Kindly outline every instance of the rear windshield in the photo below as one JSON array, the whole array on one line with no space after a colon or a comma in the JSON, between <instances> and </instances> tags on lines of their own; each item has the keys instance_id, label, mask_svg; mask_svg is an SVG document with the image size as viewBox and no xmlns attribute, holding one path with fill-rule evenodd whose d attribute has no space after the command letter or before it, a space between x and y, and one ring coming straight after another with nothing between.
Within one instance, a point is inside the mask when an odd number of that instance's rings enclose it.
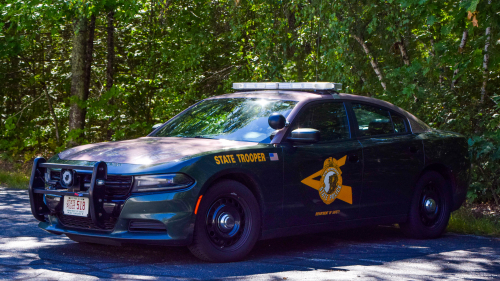
<instances>
[{"instance_id":1,"label":"rear windshield","mask_svg":"<svg viewBox=\"0 0 500 281\"><path fill-rule=\"evenodd\" d=\"M286 117L298 102L291 101L251 98L227 98L225 99L216 99L206 100L199 103L190 108L182 114L172 119L151 136L156 137L174 137L197 138L225 139L230 140L269 143L271 134L274 130L268 125L268 117L273 113L279 113Z\"/></svg>"}]
</instances>

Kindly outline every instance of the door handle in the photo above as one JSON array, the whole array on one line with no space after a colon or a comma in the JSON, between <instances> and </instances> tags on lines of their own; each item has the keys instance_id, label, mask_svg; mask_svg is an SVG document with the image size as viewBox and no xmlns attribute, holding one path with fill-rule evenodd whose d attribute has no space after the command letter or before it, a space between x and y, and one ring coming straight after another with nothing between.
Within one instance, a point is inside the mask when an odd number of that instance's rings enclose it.
<instances>
[{"instance_id":1,"label":"door handle","mask_svg":"<svg viewBox=\"0 0 500 281\"><path fill-rule=\"evenodd\" d=\"M413 153L417 153L419 151L418 147L414 146L410 146L409 149L410 152Z\"/></svg>"},{"instance_id":2,"label":"door handle","mask_svg":"<svg viewBox=\"0 0 500 281\"><path fill-rule=\"evenodd\" d=\"M356 154L352 154L348 156L348 161L354 163L355 163L359 162L359 158Z\"/></svg>"}]
</instances>

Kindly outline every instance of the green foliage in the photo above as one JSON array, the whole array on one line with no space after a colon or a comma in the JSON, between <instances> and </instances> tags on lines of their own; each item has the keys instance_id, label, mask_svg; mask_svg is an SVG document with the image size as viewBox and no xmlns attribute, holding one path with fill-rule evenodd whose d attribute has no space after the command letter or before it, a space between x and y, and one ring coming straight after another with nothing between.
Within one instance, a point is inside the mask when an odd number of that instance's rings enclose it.
<instances>
[{"instance_id":1,"label":"green foliage","mask_svg":"<svg viewBox=\"0 0 500 281\"><path fill-rule=\"evenodd\" d=\"M492 216L487 216L475 213L470 209L471 205L467 205L460 208L460 209L452 213L448 224L447 231L458 233L479 235L500 236L500 223L498 217Z\"/></svg>"},{"instance_id":2,"label":"green foliage","mask_svg":"<svg viewBox=\"0 0 500 281\"><path fill-rule=\"evenodd\" d=\"M497 205L500 205L500 198L499 200L500 189L500 131L494 132L496 133L480 136L475 136L469 139L470 155L472 164L471 183L468 194L469 199L473 200L480 199L483 201L487 201L493 199Z\"/></svg>"},{"instance_id":3,"label":"green foliage","mask_svg":"<svg viewBox=\"0 0 500 281\"><path fill-rule=\"evenodd\" d=\"M262 0L177 1L141 0L137 1L117 0L68 1L54 0L6 0L0 3L0 150L9 159L29 159L37 155L49 155L65 149L67 141L78 134L68 132L71 79L71 41L74 35L74 18L96 16L96 26L89 99L78 103L87 110L82 143L127 139L146 135L154 124L168 120L187 107L204 98L229 92L233 81L331 81L343 83L345 92L371 96L391 102L411 112L435 128L460 132L468 137L475 136L498 145L491 137L500 129L499 87L500 83L500 1L459 0L447 1L405 0L378 1ZM114 24L115 75L113 87L106 91L107 37L107 12L115 11ZM477 171L469 197L484 201L492 197L491 190L498 190L498 180L493 187L485 186L494 172L481 174ZM484 73L483 62L487 41L489 58L488 71ZM469 34L464 47L460 48L464 30ZM55 120L59 123L59 142L56 138ZM380 76L374 72L373 61L379 66ZM484 33L489 26L491 30L490 40ZM480 91L485 80L486 84L484 97ZM364 47L355 39L361 37ZM54 114L48 109L50 100Z\"/></svg>"},{"instance_id":4,"label":"green foliage","mask_svg":"<svg viewBox=\"0 0 500 281\"><path fill-rule=\"evenodd\" d=\"M29 185L29 176L26 175L18 172L10 172L0 171L0 187L6 187L20 189L27 189Z\"/></svg>"}]
</instances>

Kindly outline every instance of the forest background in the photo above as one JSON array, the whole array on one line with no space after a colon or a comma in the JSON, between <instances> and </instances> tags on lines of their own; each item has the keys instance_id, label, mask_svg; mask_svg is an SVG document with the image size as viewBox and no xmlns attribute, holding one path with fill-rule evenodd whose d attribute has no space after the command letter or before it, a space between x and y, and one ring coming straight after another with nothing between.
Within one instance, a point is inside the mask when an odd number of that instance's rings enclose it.
<instances>
[{"instance_id":1,"label":"forest background","mask_svg":"<svg viewBox=\"0 0 500 281\"><path fill-rule=\"evenodd\" d=\"M468 136L472 163L472 179L468 195L469 201L500 203L500 37L500 1L484 0L439 1L421 0L347 0L343 1L301 0L224 0L198 1L176 0L2 0L0 7L0 158L5 169L19 169L30 166L33 158L39 155L50 156L68 147L80 144L136 138L148 134L153 124L164 122L200 99L229 92L233 82L250 81L330 81L344 83L344 92L370 96L391 102L411 112L434 128L459 132Z\"/></svg>"}]
</instances>

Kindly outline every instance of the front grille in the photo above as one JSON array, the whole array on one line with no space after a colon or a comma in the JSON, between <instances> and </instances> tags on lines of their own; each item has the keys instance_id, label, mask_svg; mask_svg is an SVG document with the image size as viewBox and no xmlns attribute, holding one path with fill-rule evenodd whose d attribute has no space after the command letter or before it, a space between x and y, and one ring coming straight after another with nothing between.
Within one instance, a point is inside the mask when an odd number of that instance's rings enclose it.
<instances>
[{"instance_id":1,"label":"front grille","mask_svg":"<svg viewBox=\"0 0 500 281\"><path fill-rule=\"evenodd\" d=\"M111 217L108 219L104 221L104 229L102 229L98 227L93 223L91 218L89 217L82 217L59 214L58 216L59 220L64 226L72 228L86 229L95 230L109 230L107 231L113 230L117 221L117 218Z\"/></svg>"},{"instance_id":2,"label":"front grille","mask_svg":"<svg viewBox=\"0 0 500 281\"><path fill-rule=\"evenodd\" d=\"M109 197L123 197L129 194L129 192L132 186L133 176L127 176L107 175L105 187L105 195ZM90 185L92 174L80 174L83 179L83 183L80 187L82 191L86 191ZM60 171L51 171L50 178L53 183L58 182L54 185L60 186Z\"/></svg>"},{"instance_id":3,"label":"front grille","mask_svg":"<svg viewBox=\"0 0 500 281\"><path fill-rule=\"evenodd\" d=\"M113 207L111 209L107 208L107 205L112 204L115 206L123 206L124 199L126 200L132 186L133 177L131 176L107 175L104 188L105 194L103 199L105 200L104 205L105 211L110 217L103 221L104 225L104 228L100 228L95 225L90 217L83 217L67 215L61 213L62 206L58 211L55 207L53 212L61 212L56 215L59 219L59 223L66 227L91 230L112 231L114 228L121 210L122 209ZM80 173L78 182L80 186L80 191L87 191L91 184L92 174L88 174ZM51 171L50 173L51 185L57 189L59 188L63 188L60 184L61 171ZM96 186L96 188L102 188L102 186Z\"/></svg>"},{"instance_id":4,"label":"front grille","mask_svg":"<svg viewBox=\"0 0 500 281\"><path fill-rule=\"evenodd\" d=\"M57 189L62 188L60 183L60 179L61 173L60 171L50 171L50 177L48 182L45 182L53 188Z\"/></svg>"},{"instance_id":5,"label":"front grille","mask_svg":"<svg viewBox=\"0 0 500 281\"><path fill-rule=\"evenodd\" d=\"M60 180L60 176L61 172L59 171L51 171L50 174L50 178L51 180L55 180L59 181Z\"/></svg>"},{"instance_id":6,"label":"front grille","mask_svg":"<svg viewBox=\"0 0 500 281\"><path fill-rule=\"evenodd\" d=\"M126 196L129 192L132 185L132 176L123 176L111 175L107 175L107 178L105 182L105 195L109 197L121 197ZM91 180L91 175L84 175L84 184L90 185Z\"/></svg>"},{"instance_id":7,"label":"front grille","mask_svg":"<svg viewBox=\"0 0 500 281\"><path fill-rule=\"evenodd\" d=\"M107 175L107 177L105 187L105 191L106 195L110 195L123 196L128 194L132 185L132 176L123 176Z\"/></svg>"},{"instance_id":8,"label":"front grille","mask_svg":"<svg viewBox=\"0 0 500 281\"><path fill-rule=\"evenodd\" d=\"M52 214L57 216L59 220L59 223L66 227L91 230L101 230L110 231L114 229L118 217L121 211L120 206L123 206L124 200L126 200L132 187L133 180L132 176L111 175L107 175L104 188L104 208L107 219L103 221L104 225L103 229L96 226L90 217L81 217L62 214L62 203L58 203L59 208L52 208ZM90 186L92 174L84 173L78 173L77 185L78 184L81 191L87 191ZM50 180L48 183L52 189L66 189L60 185L61 176L61 171L50 171ZM103 188L102 186L96 186L96 188Z\"/></svg>"}]
</instances>

